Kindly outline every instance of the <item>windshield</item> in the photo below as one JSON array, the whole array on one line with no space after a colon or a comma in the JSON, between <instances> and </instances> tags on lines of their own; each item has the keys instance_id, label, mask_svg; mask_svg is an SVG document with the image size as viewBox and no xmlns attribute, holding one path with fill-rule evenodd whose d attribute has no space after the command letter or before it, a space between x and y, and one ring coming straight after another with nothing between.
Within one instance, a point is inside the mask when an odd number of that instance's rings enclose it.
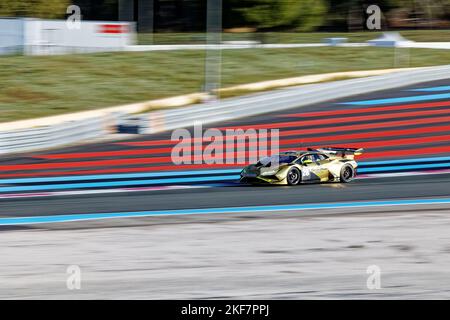
<instances>
[{"instance_id":1,"label":"windshield","mask_svg":"<svg viewBox=\"0 0 450 320\"><path fill-rule=\"evenodd\" d=\"M260 165L265 166L274 162L278 161L278 164L283 164L290 163L297 159L297 156L291 155L273 155L275 156L267 157L263 158L258 161L257 165Z\"/></svg>"}]
</instances>

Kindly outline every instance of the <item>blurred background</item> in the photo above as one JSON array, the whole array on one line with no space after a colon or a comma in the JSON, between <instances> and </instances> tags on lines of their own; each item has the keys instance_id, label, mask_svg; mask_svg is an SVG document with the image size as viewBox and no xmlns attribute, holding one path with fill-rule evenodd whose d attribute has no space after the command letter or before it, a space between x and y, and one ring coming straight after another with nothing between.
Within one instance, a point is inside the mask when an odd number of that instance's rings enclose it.
<instances>
[{"instance_id":1,"label":"blurred background","mask_svg":"<svg viewBox=\"0 0 450 320\"><path fill-rule=\"evenodd\" d=\"M450 1L446 0L392 0L374 1L352 0L284 0L280 1L264 0L222 0L223 6L223 26L226 31L234 32L255 31L261 32L300 31L304 32L313 31L361 31L365 29L364 17L361 12L370 5L376 4L383 10L384 28L450 28ZM89 0L38 0L32 1L28 0L3 0L0 4L0 16L23 16L43 18L61 19L66 17L66 8L71 4L78 5L82 10L83 20L106 20L137 21L139 32L153 31L158 32L204 32L206 25L206 16L207 0L101 0L97 1Z\"/></svg>"},{"instance_id":2,"label":"blurred background","mask_svg":"<svg viewBox=\"0 0 450 320\"><path fill-rule=\"evenodd\" d=\"M260 81L334 72L448 64L448 50L438 50L426 45L417 45L399 49L397 45L375 47L367 45L367 41L377 39L386 31L400 32L393 42L405 40L432 43L450 41L450 0L413 1L409 0L361 1L310 0L282 1L260 0L225 0L221 1L191 0L50 0L1 0L0 5L0 74L0 122L4 122L93 109L211 90ZM224 50L213 52L201 47L156 49L150 45L200 45L205 44L246 45L247 50ZM78 6L83 31L92 27L104 29L79 32L71 29L61 34L58 30L66 28L65 22L73 18L76 11L71 5ZM371 15L366 9L371 5L377 5L380 10L380 28L368 28L367 21ZM243 94L238 89L216 94L221 98ZM325 42L332 45L333 41L347 45L322 47ZM119 21L128 29L121 29L123 25L113 25ZM23 43L24 38L30 38L29 43ZM285 45L274 49L273 44Z\"/></svg>"}]
</instances>

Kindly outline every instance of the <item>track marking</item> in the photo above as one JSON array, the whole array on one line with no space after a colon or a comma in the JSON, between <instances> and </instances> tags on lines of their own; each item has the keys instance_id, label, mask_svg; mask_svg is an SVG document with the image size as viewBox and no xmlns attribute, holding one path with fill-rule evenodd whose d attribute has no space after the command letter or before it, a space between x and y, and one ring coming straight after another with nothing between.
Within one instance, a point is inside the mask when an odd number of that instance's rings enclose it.
<instances>
[{"instance_id":1,"label":"track marking","mask_svg":"<svg viewBox=\"0 0 450 320\"><path fill-rule=\"evenodd\" d=\"M213 175L238 174L242 169L229 169L223 170L219 169L217 170L207 170L185 171L148 172L142 173L120 174L89 175L69 176L37 178L30 178L8 179L0 179L0 184L9 184L32 183L55 182L64 182L88 180L102 180L125 179L152 178L177 177L178 178L185 176L196 176Z\"/></svg>"},{"instance_id":2,"label":"track marking","mask_svg":"<svg viewBox=\"0 0 450 320\"><path fill-rule=\"evenodd\" d=\"M75 168L84 167L123 165L144 164L170 163L173 159L169 156L163 157L128 158L87 161L66 162L50 163L27 164L9 165L0 165L0 171L38 170L45 169ZM381 140L366 142L360 142L354 143L350 142L346 143L332 143L336 147L352 147L373 148L391 146L395 146L412 145L429 143L450 141L450 135L437 136L385 140ZM220 155L227 155L228 158L231 154L234 159L237 159L241 156L245 157L249 152L248 150L241 152L227 152L229 153L218 152L210 157L203 157L203 161L214 160ZM319 145L310 145L308 139L301 139L297 142L310 147L317 148L322 147ZM293 148L283 148L279 151L288 151Z\"/></svg>"},{"instance_id":3,"label":"track marking","mask_svg":"<svg viewBox=\"0 0 450 320\"><path fill-rule=\"evenodd\" d=\"M380 112L385 111L406 110L421 109L441 107L446 107L450 106L450 101L438 101L440 102L423 103L403 105L399 105L378 107L374 107L353 109L336 110L328 111L307 112L303 113L296 113L280 115L277 117L319 117L330 116L351 114Z\"/></svg>"},{"instance_id":4,"label":"track marking","mask_svg":"<svg viewBox=\"0 0 450 320\"><path fill-rule=\"evenodd\" d=\"M0 199L8 200L9 199L32 198L46 197L65 196L73 196L99 194L124 193L144 192L159 191L181 190L184 189L199 189L216 187L218 185L173 185L171 186L145 187L131 188L106 189L94 190L83 190L61 191L46 192L34 193L4 194L0 194Z\"/></svg>"},{"instance_id":5,"label":"track marking","mask_svg":"<svg viewBox=\"0 0 450 320\"><path fill-rule=\"evenodd\" d=\"M408 91L426 92L433 92L446 91L450 91L450 86L436 86L438 87L432 87L424 88L412 89Z\"/></svg>"},{"instance_id":6,"label":"track marking","mask_svg":"<svg viewBox=\"0 0 450 320\"><path fill-rule=\"evenodd\" d=\"M335 141L343 143L357 139L363 139L389 137L393 137L405 135L412 135L416 136L421 134L434 133L440 133L450 131L450 124L443 126L434 126L406 129L357 133L351 133L339 135L334 134L315 137L300 137L293 139L280 139L279 144L281 145L302 144L327 141L328 143ZM33 157L37 158L50 160L67 159L98 158L105 157L115 157L154 154L167 154L172 151L172 147L166 148L139 149L96 152L74 153L39 155ZM253 142L234 143L234 148L257 146L259 145L258 141ZM194 144L193 148L189 142L178 146L189 146L192 151L204 150L204 145L198 146ZM227 149L222 143L221 147L217 147L215 151L222 151ZM258 137L265 137L268 135L258 135ZM222 140L217 138L216 143Z\"/></svg>"},{"instance_id":7,"label":"track marking","mask_svg":"<svg viewBox=\"0 0 450 320\"><path fill-rule=\"evenodd\" d=\"M347 117L331 118L323 119L305 120L271 123L240 126L235 126L231 128L224 127L218 129L244 129L242 130L251 129L279 129L289 127L308 127L318 125L329 125L343 123L352 123L362 121L368 121L401 118L409 117L428 116L450 114L450 109L443 109L441 110L426 110L407 112L409 113L401 112L384 114L368 115ZM414 124L416 119L408 119L406 123Z\"/></svg>"},{"instance_id":8,"label":"track marking","mask_svg":"<svg viewBox=\"0 0 450 320\"><path fill-rule=\"evenodd\" d=\"M172 171L154 172L115 174L84 175L72 176L45 177L41 178L26 178L0 179L0 184L11 184L34 183L57 182L85 181L102 180L125 179L154 178L174 177L195 176L212 175L239 174L242 169L241 167L237 169L196 170L188 171ZM440 164L447 162L450 163L450 157L433 157L429 158L402 159L396 160L372 161L358 161L360 167L371 166L386 166L386 167L410 164L415 165L425 165L426 162L432 162Z\"/></svg>"},{"instance_id":9,"label":"track marking","mask_svg":"<svg viewBox=\"0 0 450 320\"><path fill-rule=\"evenodd\" d=\"M299 211L321 209L333 209L374 207L399 206L416 205L450 204L450 198L434 198L432 199L417 199L399 200L350 202L330 203L297 204L287 205L279 205L257 206L220 208L194 209L155 211L122 212L102 213L76 214L45 216L19 217L15 218L0 218L0 225L4 226L17 225L30 225L48 223L77 222L84 221L125 218L153 217L162 216L177 216L190 215L213 214L250 213L277 212L282 212Z\"/></svg>"},{"instance_id":10,"label":"track marking","mask_svg":"<svg viewBox=\"0 0 450 320\"><path fill-rule=\"evenodd\" d=\"M193 165L162 165L138 167L114 168L71 171L44 171L21 173L0 174L0 177L5 178L34 177L68 176L73 175L104 174L132 173L143 172L168 171L173 170L200 170L206 167L203 165L191 164ZM363 154L360 159L390 158L423 155L431 155L446 154L450 152L450 145L448 146L424 147L420 148L400 150L377 151ZM207 167L213 169L226 168L242 168L243 164L235 164L231 165L223 164L212 164ZM410 159L414 161L416 159Z\"/></svg>"},{"instance_id":11,"label":"track marking","mask_svg":"<svg viewBox=\"0 0 450 320\"><path fill-rule=\"evenodd\" d=\"M108 189L86 190L54 191L21 193L14 193L0 194L0 199L6 200L11 199L25 198L48 197L61 196L84 195L98 194L119 193L141 192L156 191L162 191L186 189L207 188L225 187L238 186L237 182L239 179L239 175L231 176L226 180L231 181L226 183L218 181L213 184L203 185L178 185L160 186L140 187L120 188ZM450 169L438 169L427 171L390 172L384 173L376 173L377 169L373 171L369 170L359 169L360 173L356 179L356 180L360 180L372 178L384 178L404 176L429 175L446 174L450 173ZM345 187L340 184L331 183L326 186ZM450 164L446 164L446 168L450 166ZM231 182L236 181L236 183Z\"/></svg>"},{"instance_id":12,"label":"track marking","mask_svg":"<svg viewBox=\"0 0 450 320\"><path fill-rule=\"evenodd\" d=\"M433 100L446 99L450 98L450 93L444 93L442 94L425 95L413 96L403 97L383 99L368 100L354 101L350 102L338 103L344 105L376 105L385 104L398 103L409 102L422 101Z\"/></svg>"},{"instance_id":13,"label":"track marking","mask_svg":"<svg viewBox=\"0 0 450 320\"><path fill-rule=\"evenodd\" d=\"M204 177L174 178L144 180L110 181L112 182L94 182L74 183L64 184L42 185L15 186L5 187L0 187L0 192L18 192L31 191L54 190L93 188L136 186L165 184L178 183L188 183L211 182L215 182L235 180L236 176L206 176Z\"/></svg>"},{"instance_id":14,"label":"track marking","mask_svg":"<svg viewBox=\"0 0 450 320\"><path fill-rule=\"evenodd\" d=\"M414 121L408 120L386 121L387 122L356 124L332 127L312 128L308 128L297 130L290 130L280 131L280 137L285 136L314 134L327 133L373 129L378 129L392 127L410 126L415 125L430 124L445 123L450 121L450 116L445 116L439 117L418 119L414 119ZM120 142L114 143L117 145L124 145L136 147L153 146L157 145L174 144L178 143L170 140L144 140L142 141ZM186 142L191 143L196 139L186 139ZM227 129L225 127L220 129ZM377 133L377 130L373 131Z\"/></svg>"}]
</instances>

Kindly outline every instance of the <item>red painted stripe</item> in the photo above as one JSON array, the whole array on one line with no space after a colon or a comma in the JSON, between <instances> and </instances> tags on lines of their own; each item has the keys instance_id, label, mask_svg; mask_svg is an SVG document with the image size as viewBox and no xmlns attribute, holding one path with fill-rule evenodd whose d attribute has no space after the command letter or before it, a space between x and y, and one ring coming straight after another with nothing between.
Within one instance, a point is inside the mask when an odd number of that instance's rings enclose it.
<instances>
[{"instance_id":1,"label":"red painted stripe","mask_svg":"<svg viewBox=\"0 0 450 320\"><path fill-rule=\"evenodd\" d=\"M290 139L284 139L280 140L280 145L300 144L320 142L340 141L371 138L390 137L405 135L416 135L428 133L434 133L450 131L450 125L445 126L413 128L409 129L360 133L353 133L341 135L329 135L318 137L314 137ZM41 155L36 156L37 158L48 159L69 159L92 158L123 156L130 156L150 154L170 154L173 148L174 147L168 147L166 148L161 148L124 150L97 152L74 153ZM258 143L238 143L234 142L234 148L241 147L258 146ZM203 150L204 146L201 148L194 146L191 150ZM184 146L189 146L190 142L181 144ZM224 140L219 138L218 141L222 141Z\"/></svg>"},{"instance_id":2,"label":"red painted stripe","mask_svg":"<svg viewBox=\"0 0 450 320\"><path fill-rule=\"evenodd\" d=\"M401 139L391 140L382 140L378 141L362 142L339 144L332 144L336 147L359 148L378 148L394 146L399 146L417 144L434 143L439 142L450 141L450 135L440 135L442 136L419 137ZM312 146L316 148L320 148L322 146ZM324 142L325 144L328 142Z\"/></svg>"},{"instance_id":3,"label":"red painted stripe","mask_svg":"<svg viewBox=\"0 0 450 320\"><path fill-rule=\"evenodd\" d=\"M450 106L450 101L441 101L435 102L422 103L403 105L399 105L380 107L374 107L353 109L343 110L321 111L315 112L297 113L281 115L278 117L318 117L340 115L365 113L400 110L404 110L419 109L441 107L445 107Z\"/></svg>"},{"instance_id":4,"label":"red painted stripe","mask_svg":"<svg viewBox=\"0 0 450 320\"><path fill-rule=\"evenodd\" d=\"M136 158L118 159L106 160L86 161L70 162L50 163L28 164L8 165L4 165L0 166L0 171L8 171L31 170L59 169L62 168L73 168L103 166L111 166L118 165L116 166L124 165L162 163L167 162L165 163L171 162L171 157L154 157L152 158Z\"/></svg>"},{"instance_id":5,"label":"red painted stripe","mask_svg":"<svg viewBox=\"0 0 450 320\"><path fill-rule=\"evenodd\" d=\"M337 132L362 130L371 129L377 129L393 127L408 126L426 124L444 123L450 121L450 115L445 117L416 119L412 122L411 120L405 120L376 123L360 124L344 126L332 127L318 128L306 129L292 130L280 131L280 137L285 136L297 135L304 134L304 135L313 134ZM177 143L170 140L159 140L149 141L135 141L114 143L119 145L134 146L147 146L172 145ZM186 139L186 142L198 141L201 139Z\"/></svg>"},{"instance_id":6,"label":"red painted stripe","mask_svg":"<svg viewBox=\"0 0 450 320\"><path fill-rule=\"evenodd\" d=\"M228 168L240 168L244 165L233 164L235 165L217 164L207 165L201 164L203 165L164 165L148 167L117 168L97 169L88 170L68 171L33 172L23 173L0 174L0 178L27 177L63 176L79 175L102 174L127 173L149 172L162 171L194 170ZM446 153L450 153L450 146L434 146L436 147L414 148L416 149L396 150L371 152L367 152L357 158L359 159L393 158L423 155L441 155Z\"/></svg>"},{"instance_id":7,"label":"red painted stripe","mask_svg":"<svg viewBox=\"0 0 450 320\"><path fill-rule=\"evenodd\" d=\"M310 120L296 121L275 123L265 124L251 125L236 127L231 127L237 129L269 129L273 128L274 129L290 127L307 127L317 125L328 125L342 123L352 123L362 121L384 120L385 119L400 118L422 116L450 114L450 109L445 109L443 110L435 110L417 111L406 113L396 113L376 115L362 116L346 117L340 118L320 119ZM408 120L411 124L415 123L415 119ZM218 129L231 129L230 128L223 128Z\"/></svg>"},{"instance_id":8,"label":"red painted stripe","mask_svg":"<svg viewBox=\"0 0 450 320\"><path fill-rule=\"evenodd\" d=\"M106 160L85 161L71 162L49 163L9 165L4 165L0 166L0 171L38 170L49 169L69 168L90 167L115 166L140 164L169 163L172 161L171 157L153 157L149 158L130 158ZM347 143L344 145L337 145L335 146L373 148L391 146L396 146L437 142L450 141L450 135L437 136L399 139L393 140L385 140L356 143ZM247 153L233 152L232 155L236 158L241 155L245 155ZM224 153L217 153L216 156L222 155ZM317 148L321 146L313 146ZM326 145L328 142L324 142Z\"/></svg>"},{"instance_id":9,"label":"red painted stripe","mask_svg":"<svg viewBox=\"0 0 450 320\"><path fill-rule=\"evenodd\" d=\"M168 139L163 139L165 140L153 140L135 141L121 142L117 142L113 144L117 145L134 146L158 146L171 144L175 143Z\"/></svg>"},{"instance_id":10,"label":"red painted stripe","mask_svg":"<svg viewBox=\"0 0 450 320\"><path fill-rule=\"evenodd\" d=\"M37 170L71 168L93 167L112 166L137 165L142 164L172 163L172 158L169 156L165 157L157 157L135 158L116 159L108 160L83 161L71 162L47 163L29 164L7 165L0 165L0 171L14 171ZM247 156L248 150L244 152L234 152L232 153L235 158L242 156ZM204 157L204 160L214 159L214 157ZM216 156L222 156L224 153L217 153Z\"/></svg>"},{"instance_id":11,"label":"red painted stripe","mask_svg":"<svg viewBox=\"0 0 450 320\"><path fill-rule=\"evenodd\" d=\"M445 132L450 131L450 124L445 126L431 127L425 127L406 129L386 131L382 131L359 133L352 133L340 135L329 135L317 137L308 138L300 139L290 139L282 140L281 144L297 143L299 140L305 143L318 142L322 142L327 143L331 141L350 141L358 139L363 139L387 137L392 137L406 135L418 135L422 134L431 133ZM357 142L361 144L365 144L367 142Z\"/></svg>"},{"instance_id":12,"label":"red painted stripe","mask_svg":"<svg viewBox=\"0 0 450 320\"><path fill-rule=\"evenodd\" d=\"M438 154L449 153L450 151L450 146L433 146L435 147L430 147L414 149L398 150L381 151L375 152L369 152L362 155L358 157L359 159L380 158L385 158L404 157L420 155Z\"/></svg>"},{"instance_id":13,"label":"red painted stripe","mask_svg":"<svg viewBox=\"0 0 450 320\"><path fill-rule=\"evenodd\" d=\"M130 156L150 154L157 154L170 153L173 147L164 148L142 149L109 151L99 152L70 153L64 154L58 154L38 155L33 157L38 158L51 160L60 159L70 159L93 158L107 157L124 156Z\"/></svg>"}]
</instances>

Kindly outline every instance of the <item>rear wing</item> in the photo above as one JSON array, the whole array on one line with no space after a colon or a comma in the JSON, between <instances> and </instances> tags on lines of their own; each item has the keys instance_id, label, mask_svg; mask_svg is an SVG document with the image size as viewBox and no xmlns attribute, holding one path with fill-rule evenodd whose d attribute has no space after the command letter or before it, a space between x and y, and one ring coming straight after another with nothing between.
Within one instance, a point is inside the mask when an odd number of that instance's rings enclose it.
<instances>
[{"instance_id":1,"label":"rear wing","mask_svg":"<svg viewBox=\"0 0 450 320\"><path fill-rule=\"evenodd\" d=\"M348 148L328 147L323 147L325 148L320 148L316 150L327 154L328 154L348 159L354 159L354 157L362 154L364 150L362 149L364 148Z\"/></svg>"}]
</instances>

